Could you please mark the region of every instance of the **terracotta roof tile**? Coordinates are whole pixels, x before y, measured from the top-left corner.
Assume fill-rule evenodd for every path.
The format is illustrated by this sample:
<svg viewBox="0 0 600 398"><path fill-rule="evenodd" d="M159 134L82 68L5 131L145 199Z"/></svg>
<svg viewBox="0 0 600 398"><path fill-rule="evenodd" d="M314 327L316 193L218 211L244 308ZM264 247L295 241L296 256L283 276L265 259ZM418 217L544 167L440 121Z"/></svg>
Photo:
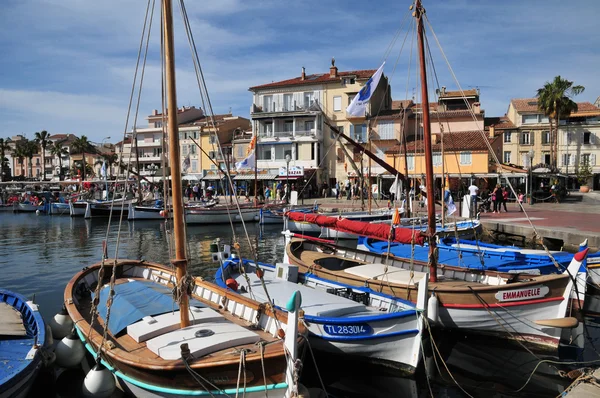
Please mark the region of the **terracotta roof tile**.
<svg viewBox="0 0 600 398"><path fill-rule="evenodd" d="M187 127L196 125L201 124L206 124L206 123L210 124L211 120L207 115L203 115L203 116L185 123L179 124L180 127ZM232 114L221 114L219 115L214 115L214 119L215 123L219 124L219 123L224 121L224 119L228 117L232 117Z"/></svg>
<svg viewBox="0 0 600 398"><path fill-rule="evenodd" d="M484 125L485 127L492 126L497 130L511 129L515 129L517 127L505 116L501 116L503 117L486 117L484 120Z"/></svg>
<svg viewBox="0 0 600 398"><path fill-rule="evenodd" d="M408 108L413 106L414 104L412 100L393 100L392 103L391 109L395 109Z"/></svg>
<svg viewBox="0 0 600 398"><path fill-rule="evenodd" d="M396 145L400 142L396 139L375 139L375 138L370 141L374 142L372 143L379 147L389 147L395 145Z"/></svg>
<svg viewBox="0 0 600 398"><path fill-rule="evenodd" d="M325 84L335 82L339 82L341 77L351 76L355 76L359 79L369 79L377 70L359 70L357 71L338 72L338 77L331 78L329 73L316 74L306 75L304 80L299 76L291 79L255 86L249 88L249 90L254 90L266 88L301 85L316 84Z"/></svg>
<svg viewBox="0 0 600 398"><path fill-rule="evenodd" d="M496 138L483 137L481 131L463 131L463 132L444 133L444 151L447 152L461 150L486 150L488 149L486 141L493 142ZM413 152L422 153L424 150L424 140L418 140L407 143L407 150L408 154ZM402 153L402 145L396 145L385 152L391 154ZM441 151L441 142L438 142L432 146L432 151Z"/></svg>
<svg viewBox="0 0 600 398"><path fill-rule="evenodd" d="M511 102L514 108L519 112L540 112L538 105L538 98L526 98L524 99L512 99ZM578 112L585 112L600 111L600 109L589 102L578 102Z"/></svg>

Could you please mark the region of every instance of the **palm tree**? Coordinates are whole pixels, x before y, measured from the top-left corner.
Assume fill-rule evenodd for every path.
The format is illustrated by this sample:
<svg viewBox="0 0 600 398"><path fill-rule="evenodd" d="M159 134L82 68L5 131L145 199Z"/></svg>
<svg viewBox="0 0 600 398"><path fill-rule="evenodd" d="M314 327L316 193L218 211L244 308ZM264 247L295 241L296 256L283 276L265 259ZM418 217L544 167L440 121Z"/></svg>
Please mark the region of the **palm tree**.
<svg viewBox="0 0 600 398"><path fill-rule="evenodd" d="M538 108L546 114L550 119L551 151L551 159L555 168L557 165L557 142L558 128L561 117L567 116L578 109L577 105L571 98L583 92L586 89L580 85L574 86L572 81L564 80L560 75L555 77L552 82L546 82L544 86L537 91L538 104Z"/></svg>
<svg viewBox="0 0 600 398"><path fill-rule="evenodd" d="M35 141L29 140L25 140L22 144L23 152L25 157L29 159L28 166L29 175L27 177L32 178L32 166L33 168L32 160L34 156L38 153L39 147L37 142Z"/></svg>
<svg viewBox="0 0 600 398"><path fill-rule="evenodd" d="M54 156L58 157L59 163L59 178L60 180L63 174L62 161L62 156L67 155L68 153L67 149L63 147L63 145L64 139L63 141L55 142L50 146L50 153Z"/></svg>
<svg viewBox="0 0 600 398"><path fill-rule="evenodd" d="M83 171L82 180L85 180L86 172L87 170L85 157L85 153L95 153L96 151L94 147L93 147L91 143L85 135L83 135L80 137L75 139L72 144L72 148L74 153L82 153L82 162L83 166L82 169Z"/></svg>
<svg viewBox="0 0 600 398"><path fill-rule="evenodd" d="M117 164L118 160L118 155L115 153L100 153L100 157L103 159L95 162L95 165L99 165L102 166L106 162L108 175L110 175L113 165Z"/></svg>
<svg viewBox="0 0 600 398"><path fill-rule="evenodd" d="M17 158L19 161L20 166L21 164L21 176L24 176L24 160L27 156L25 152L24 143L24 141L17 141L17 142L13 151L13 157Z"/></svg>
<svg viewBox="0 0 600 398"><path fill-rule="evenodd" d="M35 139L40 146L42 150L42 154L43 180L45 180L46 176L45 158L46 148L51 142L48 138L49 138L49 133L45 130L40 131L42 132L36 132L35 135Z"/></svg>
<svg viewBox="0 0 600 398"><path fill-rule="evenodd" d="M0 138L0 182L4 181L4 175L5 171L7 168L6 166L7 160L5 156L7 151L10 150L10 147L6 141L2 138Z"/></svg>

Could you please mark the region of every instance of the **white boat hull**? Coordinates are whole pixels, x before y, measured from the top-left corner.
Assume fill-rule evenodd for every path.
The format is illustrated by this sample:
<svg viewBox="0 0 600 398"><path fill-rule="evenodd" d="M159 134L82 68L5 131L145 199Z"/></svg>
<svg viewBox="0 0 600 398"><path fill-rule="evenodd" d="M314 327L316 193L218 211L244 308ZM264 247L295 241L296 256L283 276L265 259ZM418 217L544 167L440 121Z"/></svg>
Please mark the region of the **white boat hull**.
<svg viewBox="0 0 600 398"><path fill-rule="evenodd" d="M132 204L130 204L128 210L128 220L163 220L166 218L160 213L164 210L163 208L153 207L135 206Z"/></svg>
<svg viewBox="0 0 600 398"><path fill-rule="evenodd" d="M71 202L70 204L69 202L70 216L73 217L84 217L85 215L87 206L87 202Z"/></svg>
<svg viewBox="0 0 600 398"><path fill-rule="evenodd" d="M43 212L44 210L44 206L36 206L32 204L24 203L18 203L14 210L17 212L35 212L39 210L39 211Z"/></svg>
<svg viewBox="0 0 600 398"><path fill-rule="evenodd" d="M254 222L259 220L259 213L260 209L256 208L241 208L241 212L236 209L238 208L231 207L228 211L226 208L203 208L197 209L189 208L185 210L185 218L186 224L223 224L232 222L237 223L244 221L245 222Z"/></svg>
<svg viewBox="0 0 600 398"><path fill-rule="evenodd" d="M51 203L49 208L50 210L49 211L51 215L70 215L70 204L66 203Z"/></svg>

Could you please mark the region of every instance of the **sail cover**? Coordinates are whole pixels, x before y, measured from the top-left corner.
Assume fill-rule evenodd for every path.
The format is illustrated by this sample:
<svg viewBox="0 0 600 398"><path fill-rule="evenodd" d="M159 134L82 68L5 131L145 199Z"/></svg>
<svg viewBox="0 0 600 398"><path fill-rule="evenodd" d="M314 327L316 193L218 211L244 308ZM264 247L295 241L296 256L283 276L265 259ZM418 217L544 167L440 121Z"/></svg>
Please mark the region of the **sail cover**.
<svg viewBox="0 0 600 398"><path fill-rule="evenodd" d="M390 230L390 225L384 224L373 224L366 222L349 220L341 218L308 213L290 212L285 213L289 220L299 222L306 222L335 230L387 241L389 239L393 242L408 244L414 243L423 246L426 236L419 231L407 228L392 227Z"/></svg>

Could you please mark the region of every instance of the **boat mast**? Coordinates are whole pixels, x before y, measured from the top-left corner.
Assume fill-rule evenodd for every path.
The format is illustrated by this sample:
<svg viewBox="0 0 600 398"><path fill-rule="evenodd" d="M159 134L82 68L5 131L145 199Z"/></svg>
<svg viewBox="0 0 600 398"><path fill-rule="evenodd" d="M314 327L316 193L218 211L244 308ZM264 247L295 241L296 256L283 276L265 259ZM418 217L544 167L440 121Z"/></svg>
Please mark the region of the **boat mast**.
<svg viewBox="0 0 600 398"><path fill-rule="evenodd" d="M187 262L185 244L184 213L181 180L181 170L177 116L174 52L172 7L171 0L163 0L163 12L165 64L168 120L169 152L171 175L175 253L175 257L172 261L176 268L177 289L179 289L182 281L187 272ZM180 324L181 328L189 326L189 303L187 293L179 290Z"/></svg>
<svg viewBox="0 0 600 398"><path fill-rule="evenodd" d="M416 0L416 4L415 11L413 15L417 20L418 50L419 54L421 89L421 95L423 118L424 140L426 175L427 209L428 215L429 264L430 270L430 282L437 282L437 260L435 257L435 237L436 227L435 206L434 185L432 155L432 149L431 130L429 109L427 79L425 61L423 16L425 11L421 4L421 0Z"/></svg>
<svg viewBox="0 0 600 398"><path fill-rule="evenodd" d="M407 150L406 127L406 116L407 108L403 108L402 137L402 141L404 156L404 172L406 179L403 184L404 186L406 202L406 207L405 209L406 217L410 218L411 216L412 200L410 194L410 187L411 181L409 177L408 170ZM394 199L398 202L399 197Z"/></svg>

